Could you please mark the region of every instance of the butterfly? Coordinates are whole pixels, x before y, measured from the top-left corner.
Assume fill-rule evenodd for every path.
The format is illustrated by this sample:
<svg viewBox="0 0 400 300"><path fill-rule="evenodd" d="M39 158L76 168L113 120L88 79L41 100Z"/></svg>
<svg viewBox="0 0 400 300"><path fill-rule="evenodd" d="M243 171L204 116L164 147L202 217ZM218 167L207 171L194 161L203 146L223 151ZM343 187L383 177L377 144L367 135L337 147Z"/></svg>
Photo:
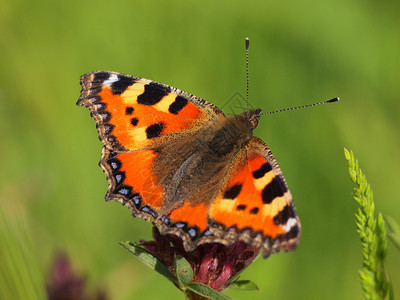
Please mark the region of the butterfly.
<svg viewBox="0 0 400 300"><path fill-rule="evenodd" d="M275 252L294 250L299 240L301 226L289 189L280 169L269 148L261 139L253 136L253 131L258 125L261 109L248 110L239 115L227 117L219 108L200 98L170 86L146 79L107 71L98 71L82 75L80 81L82 89L77 105L88 107L95 120L100 140L104 144L100 164L107 176L109 184L106 201L118 201L129 207L133 215L155 223L160 227L162 234L174 234L181 238L186 251L192 251L199 245L207 243L220 243L228 245L240 240L259 248L264 258Z"/></svg>

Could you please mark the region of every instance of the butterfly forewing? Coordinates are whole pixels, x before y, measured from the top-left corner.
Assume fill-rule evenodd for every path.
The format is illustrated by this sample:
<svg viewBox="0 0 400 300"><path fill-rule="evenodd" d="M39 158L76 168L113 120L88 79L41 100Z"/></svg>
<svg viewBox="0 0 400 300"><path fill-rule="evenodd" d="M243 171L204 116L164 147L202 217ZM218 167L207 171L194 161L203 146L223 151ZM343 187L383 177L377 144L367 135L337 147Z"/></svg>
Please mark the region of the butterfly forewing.
<svg viewBox="0 0 400 300"><path fill-rule="evenodd" d="M199 98L169 86L145 79L106 71L99 71L86 74L81 77L82 93L77 104L87 106L95 119L100 138L106 146L115 151L128 151L156 147L160 142L160 137L179 138L180 135L199 130L205 122L223 117L222 112L211 104Z"/></svg>

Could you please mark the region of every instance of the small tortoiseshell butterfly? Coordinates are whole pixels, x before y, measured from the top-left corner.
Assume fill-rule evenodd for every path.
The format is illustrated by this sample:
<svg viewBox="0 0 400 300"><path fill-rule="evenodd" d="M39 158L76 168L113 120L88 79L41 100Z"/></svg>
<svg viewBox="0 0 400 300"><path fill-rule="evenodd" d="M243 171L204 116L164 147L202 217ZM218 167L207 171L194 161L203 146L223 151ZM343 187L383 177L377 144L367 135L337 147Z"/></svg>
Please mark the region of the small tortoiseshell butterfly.
<svg viewBox="0 0 400 300"><path fill-rule="evenodd" d="M120 201L131 209L133 216L155 221L161 228L162 234L175 234L182 239L186 251L192 251L200 244L217 242L228 245L241 240L260 249L264 257L276 252L294 250L299 240L300 224L290 192L281 171L268 146L260 139L253 136L253 131L258 125L261 109L249 110L237 116L226 117L222 111L207 101L170 86L146 79L105 71L98 71L83 75L81 79L82 91L77 105L88 107L95 120L100 139L104 144L100 165L108 177L109 185L106 200Z"/></svg>

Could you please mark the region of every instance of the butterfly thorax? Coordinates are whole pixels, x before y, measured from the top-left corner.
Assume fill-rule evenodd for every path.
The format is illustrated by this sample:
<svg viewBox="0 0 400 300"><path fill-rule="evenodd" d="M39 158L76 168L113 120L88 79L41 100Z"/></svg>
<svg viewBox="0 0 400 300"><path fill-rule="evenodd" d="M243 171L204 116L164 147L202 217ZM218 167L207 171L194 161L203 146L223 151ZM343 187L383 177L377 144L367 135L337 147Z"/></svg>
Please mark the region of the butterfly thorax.
<svg viewBox="0 0 400 300"><path fill-rule="evenodd" d="M261 110L257 109L258 110L246 111L239 115L226 118L223 119L209 128L202 137L204 142L207 146L209 155L214 156L218 159L222 159L226 158L229 159L230 155L234 155L239 150L245 146L253 136L253 131L257 126Z"/></svg>

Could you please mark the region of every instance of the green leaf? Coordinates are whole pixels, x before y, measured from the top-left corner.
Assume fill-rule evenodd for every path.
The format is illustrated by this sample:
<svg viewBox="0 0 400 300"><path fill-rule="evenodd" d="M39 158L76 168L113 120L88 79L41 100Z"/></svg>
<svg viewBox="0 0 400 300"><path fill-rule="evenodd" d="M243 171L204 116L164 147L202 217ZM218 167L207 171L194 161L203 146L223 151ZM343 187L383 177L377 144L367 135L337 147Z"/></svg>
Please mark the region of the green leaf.
<svg viewBox="0 0 400 300"><path fill-rule="evenodd" d="M175 271L176 271L178 281L181 286L185 286L192 280L193 276L193 270L190 265L190 264L184 257L177 255L174 258Z"/></svg>
<svg viewBox="0 0 400 300"><path fill-rule="evenodd" d="M194 282L190 282L186 287L188 289L200 295L208 298L214 300L230 300L231 298L223 294L218 292L211 288L201 283Z"/></svg>
<svg viewBox="0 0 400 300"><path fill-rule="evenodd" d="M398 250L400 250L400 227L399 225L392 217L385 215L384 218L388 227L389 230L388 235L393 244L397 247Z"/></svg>
<svg viewBox="0 0 400 300"><path fill-rule="evenodd" d="M260 290L256 283L252 281L248 280L238 280L234 282L229 286L231 288L243 290L255 290L259 291Z"/></svg>
<svg viewBox="0 0 400 300"><path fill-rule="evenodd" d="M129 242L119 242L120 245L129 251L137 257L141 261L146 265L152 269L156 271L171 281L178 284L178 280L166 266L153 254L143 247L133 243Z"/></svg>

